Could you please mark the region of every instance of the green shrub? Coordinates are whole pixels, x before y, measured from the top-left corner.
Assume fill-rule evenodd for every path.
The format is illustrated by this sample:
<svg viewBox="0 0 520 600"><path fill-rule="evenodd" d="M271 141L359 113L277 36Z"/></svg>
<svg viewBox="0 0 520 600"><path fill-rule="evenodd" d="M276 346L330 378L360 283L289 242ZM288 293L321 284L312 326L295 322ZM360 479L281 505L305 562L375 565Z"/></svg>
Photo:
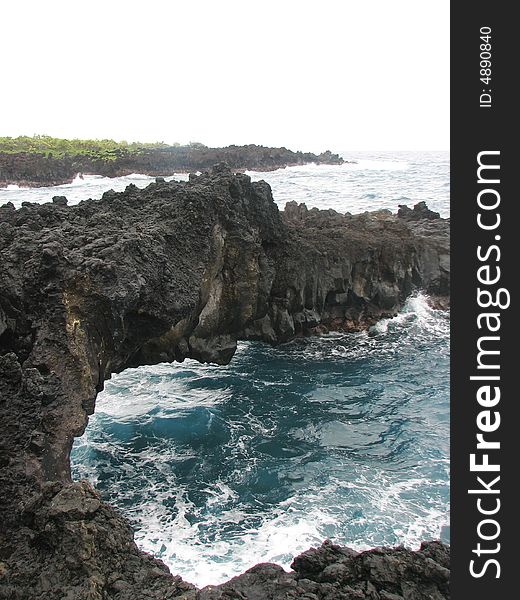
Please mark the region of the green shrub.
<svg viewBox="0 0 520 600"><path fill-rule="evenodd" d="M148 143L135 142L129 143L125 141L117 142L108 139L98 140L62 139L44 135L33 135L35 136L4 137L0 137L0 153L16 154L20 153L39 154L49 158L78 157L85 156L93 159L110 160L115 160L120 156L138 154L145 150L169 147L164 142Z"/></svg>

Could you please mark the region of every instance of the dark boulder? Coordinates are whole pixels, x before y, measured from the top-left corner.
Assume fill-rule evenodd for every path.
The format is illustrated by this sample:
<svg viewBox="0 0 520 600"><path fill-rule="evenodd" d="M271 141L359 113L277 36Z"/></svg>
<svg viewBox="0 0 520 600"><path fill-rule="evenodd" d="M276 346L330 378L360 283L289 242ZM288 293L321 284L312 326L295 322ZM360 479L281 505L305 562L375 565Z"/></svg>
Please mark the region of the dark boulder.
<svg viewBox="0 0 520 600"><path fill-rule="evenodd" d="M399 205L398 217L404 220L411 221L419 221L424 219L429 220L435 220L440 218L440 213L433 211L429 209L424 201L422 201L414 205L413 209L411 209L405 205Z"/></svg>

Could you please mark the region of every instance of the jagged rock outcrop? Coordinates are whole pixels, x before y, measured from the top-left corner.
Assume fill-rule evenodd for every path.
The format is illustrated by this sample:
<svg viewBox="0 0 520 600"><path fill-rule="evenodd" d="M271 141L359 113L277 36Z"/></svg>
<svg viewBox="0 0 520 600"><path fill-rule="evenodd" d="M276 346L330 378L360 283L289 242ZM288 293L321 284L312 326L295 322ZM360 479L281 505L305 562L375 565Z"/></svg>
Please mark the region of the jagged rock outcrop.
<svg viewBox="0 0 520 600"><path fill-rule="evenodd" d="M399 205L398 216L399 217L405 220L410 221L435 220L441 217L438 212L432 211L429 209L424 201L418 203L411 209L405 205Z"/></svg>
<svg viewBox="0 0 520 600"><path fill-rule="evenodd" d="M192 358L226 364L232 357L238 339L258 339L275 344L303 335L334 329L357 330L395 313L416 286L445 301L449 293L449 222L438 218L408 221L385 212L352 216L291 205L281 214L265 182L252 183L247 175L233 175L227 167L220 166L187 182L157 182L142 190L130 185L124 193L106 192L102 199L68 207L62 196L45 205L27 205L16 211L11 203L0 207L0 520L0 597L89 600L194 597L195 589L169 574L163 564L137 549L127 522L101 500L88 484L71 484L69 457L73 439L83 433L102 385L111 374L132 366ZM368 593L351 598L379 598Z"/></svg>
<svg viewBox="0 0 520 600"><path fill-rule="evenodd" d="M167 176L179 172L203 171L220 162L225 162L234 170L252 170L267 171L285 167L312 163L337 165L346 162L337 154L327 151L318 155L313 153L294 152L286 148L273 148L255 145L238 146L234 145L222 148L210 148L198 143L186 146L178 146L155 148L143 148L138 151L129 152L122 149L116 150L110 158L104 158L88 155L54 156L50 153L14 153L0 152L0 187L15 184L32 187L60 185L70 183L78 173L102 175L108 177L117 177L137 173L155 176Z"/></svg>
<svg viewBox="0 0 520 600"><path fill-rule="evenodd" d="M439 542L423 543L419 551L411 551L404 548L376 549L360 553L326 541L320 548L308 550L293 560L291 573L274 564L259 564L241 575L220 586L209 586L201 590L196 600L222 600L231 598L253 600L293 600L443 600L449 597L450 556L448 547Z"/></svg>

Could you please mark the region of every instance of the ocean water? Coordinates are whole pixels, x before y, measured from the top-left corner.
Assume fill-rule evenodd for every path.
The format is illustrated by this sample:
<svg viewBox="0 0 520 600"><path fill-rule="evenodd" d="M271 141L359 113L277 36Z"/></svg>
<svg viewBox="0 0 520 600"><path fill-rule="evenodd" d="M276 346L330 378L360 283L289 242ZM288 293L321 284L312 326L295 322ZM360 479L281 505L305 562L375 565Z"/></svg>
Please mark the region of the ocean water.
<svg viewBox="0 0 520 600"><path fill-rule="evenodd" d="M105 498L131 518L139 546L163 559L173 572L200 586L222 582L261 561L273 561L287 568L296 554L327 539L359 549L400 543L415 549L422 540L440 538L449 542L449 313L431 310L424 295L416 293L396 318L383 321L367 332L302 339L274 348L258 343L242 343L229 366L201 365L193 361L127 370L108 381L84 435L76 441L72 452L73 478L91 480ZM425 201L444 216L449 216L449 153L344 152L343 156L357 164L295 167L268 173L251 173L253 179L266 179L272 186L276 202L282 207L290 200L352 213ZM19 207L23 201L44 202L56 195L67 195L72 202L99 196L108 189L122 190L129 182L144 187L154 178L137 175L116 179L89 177L54 188L0 190L0 204L11 199Z"/></svg>
<svg viewBox="0 0 520 600"><path fill-rule="evenodd" d="M342 213L346 212L357 213L378 209L389 209L396 212L400 203L411 206L420 201L426 201L429 207L445 217L449 217L449 152L354 152L339 152L347 160L356 162L339 166L315 165L308 165L301 167L292 167L270 173L259 173L249 172L253 179L264 179L271 184L276 202L282 209L287 201L305 202L309 207L332 208Z"/></svg>

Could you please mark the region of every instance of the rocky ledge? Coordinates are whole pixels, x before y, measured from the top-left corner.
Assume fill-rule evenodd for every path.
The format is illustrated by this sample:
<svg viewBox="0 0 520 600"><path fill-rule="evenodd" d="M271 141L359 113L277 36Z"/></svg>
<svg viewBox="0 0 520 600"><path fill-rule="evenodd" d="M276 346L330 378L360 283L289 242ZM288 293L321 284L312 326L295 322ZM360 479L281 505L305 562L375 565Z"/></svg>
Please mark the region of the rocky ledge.
<svg viewBox="0 0 520 600"><path fill-rule="evenodd" d="M249 177L220 166L187 182L157 182L142 190L130 185L123 193L107 192L101 198L70 207L62 196L45 205L0 206L0 542L0 597L14 599L76 600L198 598L342 598L382 600L447 598L447 548L429 544L417 553L402 549L380 550L359 554L329 544L296 558L291 575L272 565L260 565L223 586L198 590L169 573L163 563L137 549L128 521L101 500L88 482L71 483L69 455L74 438L82 434L95 407L95 397L111 374L138 365L191 358L223 364L231 361L238 339L258 339L275 345L298 336L333 330L350 331L368 327L380 318L393 316L414 289L423 289L444 306L449 298L449 223L422 205L396 216L384 211L352 216L290 204L280 213L265 182L252 183Z"/></svg>
<svg viewBox="0 0 520 600"><path fill-rule="evenodd" d="M349 548L337 546L326 540L320 548L313 548L296 557L291 565L292 572L287 572L278 565L266 563L257 565L243 574L220 586L208 586L195 595L196 600L267 600L441 600L449 597L450 555L448 547L439 542L423 543L419 551L414 552L401 547L392 549L384 548L358 553Z"/></svg>
<svg viewBox="0 0 520 600"><path fill-rule="evenodd" d="M198 143L186 146L176 146L156 148L143 148L136 152L129 152L122 149L116 150L108 159L99 156L79 155L52 156L52 153L25 152L9 153L0 151L0 187L15 184L29 187L52 186L70 183L78 173L117 177L137 173L153 176L168 176L180 172L202 171L219 162L225 162L236 170L249 170L268 171L286 167L313 163L336 165L346 162L337 154L327 151L320 154L295 152L284 147L274 148L255 145L238 146L234 145L222 148L210 148Z"/></svg>

